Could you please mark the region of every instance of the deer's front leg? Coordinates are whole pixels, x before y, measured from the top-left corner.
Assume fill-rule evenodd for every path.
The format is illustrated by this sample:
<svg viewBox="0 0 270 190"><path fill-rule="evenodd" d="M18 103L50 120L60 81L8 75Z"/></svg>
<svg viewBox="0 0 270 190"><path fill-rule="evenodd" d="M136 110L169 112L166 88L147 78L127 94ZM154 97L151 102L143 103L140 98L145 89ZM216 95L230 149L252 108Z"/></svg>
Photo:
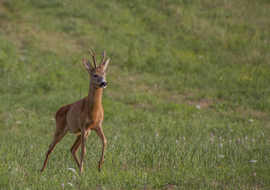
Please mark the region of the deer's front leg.
<svg viewBox="0 0 270 190"><path fill-rule="evenodd" d="M101 125L100 127L99 127L96 129L95 130L98 135L102 141L103 145L102 153L101 156L98 167L99 167L99 172L104 160L104 156L107 143L107 141L102 129Z"/></svg>
<svg viewBox="0 0 270 190"><path fill-rule="evenodd" d="M86 135L85 128L84 126L81 132L81 158L80 169L80 173L84 172L83 171L83 162L86 152L86 143L85 145L86 141L86 137L87 137Z"/></svg>

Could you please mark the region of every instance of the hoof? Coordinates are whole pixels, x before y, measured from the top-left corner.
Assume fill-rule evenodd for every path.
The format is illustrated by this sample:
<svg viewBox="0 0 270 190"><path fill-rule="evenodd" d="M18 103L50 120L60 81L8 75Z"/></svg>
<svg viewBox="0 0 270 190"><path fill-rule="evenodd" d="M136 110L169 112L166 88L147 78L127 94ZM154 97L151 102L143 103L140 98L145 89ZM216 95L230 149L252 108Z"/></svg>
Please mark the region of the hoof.
<svg viewBox="0 0 270 190"><path fill-rule="evenodd" d="M102 165L102 164L103 163L99 163L98 166L98 171L99 173Z"/></svg>

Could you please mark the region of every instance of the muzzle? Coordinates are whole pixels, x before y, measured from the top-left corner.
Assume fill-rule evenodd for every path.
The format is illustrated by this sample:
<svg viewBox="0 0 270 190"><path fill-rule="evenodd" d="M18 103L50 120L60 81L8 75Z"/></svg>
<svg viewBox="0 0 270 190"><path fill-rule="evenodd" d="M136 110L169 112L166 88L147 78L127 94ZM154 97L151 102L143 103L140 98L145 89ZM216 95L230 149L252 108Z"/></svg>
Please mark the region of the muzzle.
<svg viewBox="0 0 270 190"><path fill-rule="evenodd" d="M99 85L103 88L106 88L107 84L106 80L105 82L103 82Z"/></svg>

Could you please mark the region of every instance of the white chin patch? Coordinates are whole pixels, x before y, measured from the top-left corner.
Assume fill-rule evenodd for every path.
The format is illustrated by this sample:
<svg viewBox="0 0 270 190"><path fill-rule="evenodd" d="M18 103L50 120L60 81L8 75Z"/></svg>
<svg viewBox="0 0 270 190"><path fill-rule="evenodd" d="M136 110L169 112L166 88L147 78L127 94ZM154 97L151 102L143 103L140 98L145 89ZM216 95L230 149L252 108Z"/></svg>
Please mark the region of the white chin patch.
<svg viewBox="0 0 270 190"><path fill-rule="evenodd" d="M105 88L107 87L103 85L100 87Z"/></svg>

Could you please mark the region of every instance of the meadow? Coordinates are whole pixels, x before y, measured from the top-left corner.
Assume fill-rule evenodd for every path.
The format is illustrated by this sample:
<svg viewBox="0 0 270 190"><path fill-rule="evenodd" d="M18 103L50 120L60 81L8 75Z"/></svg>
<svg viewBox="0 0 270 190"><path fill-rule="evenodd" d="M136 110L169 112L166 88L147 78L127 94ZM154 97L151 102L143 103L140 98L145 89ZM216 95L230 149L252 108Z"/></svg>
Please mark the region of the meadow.
<svg viewBox="0 0 270 190"><path fill-rule="evenodd" d="M0 0L0 7L0 189L171 189L270 189L270 77L269 73L270 59L270 4L268 0L188 0L136 0L87 1L55 0L40 1L28 0ZM103 106L105 114L103 125L103 130L108 141L104 165L99 173L97 165L101 154L102 144L95 132L91 133L86 142L86 151L84 172L81 176L70 151L76 137L72 134L67 134L59 143L50 157L46 170L40 173L47 149L53 138L55 128L54 113L62 106L76 101L87 96L89 84L89 76L83 67L82 58L92 59L87 49L97 52L97 62L101 59L104 48L111 60L106 71L108 86L103 92Z"/></svg>

